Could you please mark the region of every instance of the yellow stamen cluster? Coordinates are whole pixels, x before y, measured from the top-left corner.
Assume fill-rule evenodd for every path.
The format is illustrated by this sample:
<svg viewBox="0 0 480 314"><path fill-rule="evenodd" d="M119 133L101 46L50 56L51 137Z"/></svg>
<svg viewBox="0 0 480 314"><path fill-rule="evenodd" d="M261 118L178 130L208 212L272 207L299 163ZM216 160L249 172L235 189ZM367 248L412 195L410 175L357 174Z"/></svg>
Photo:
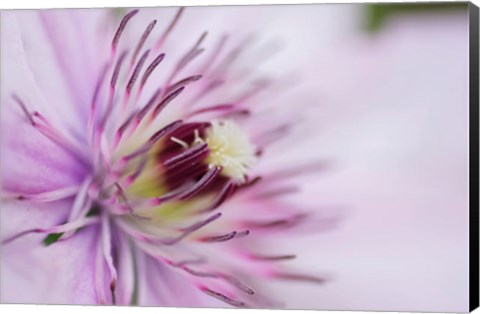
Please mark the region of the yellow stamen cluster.
<svg viewBox="0 0 480 314"><path fill-rule="evenodd" d="M205 139L200 139L197 134L195 141L206 142L210 150L210 154L206 161L211 165L222 167L222 174L226 176L230 177L238 182L243 183L247 174L249 169L253 166L256 161L256 152L255 148L246 134L237 124L232 121L227 120L225 121L213 121L210 128L206 129Z"/></svg>

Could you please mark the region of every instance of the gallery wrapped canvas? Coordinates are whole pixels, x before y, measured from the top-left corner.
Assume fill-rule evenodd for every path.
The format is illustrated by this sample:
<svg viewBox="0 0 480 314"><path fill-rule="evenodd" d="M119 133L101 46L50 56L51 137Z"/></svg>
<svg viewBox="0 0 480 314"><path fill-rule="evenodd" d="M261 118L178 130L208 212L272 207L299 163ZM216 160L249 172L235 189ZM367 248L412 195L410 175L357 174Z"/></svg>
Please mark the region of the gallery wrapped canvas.
<svg viewBox="0 0 480 314"><path fill-rule="evenodd" d="M13 10L1 10L1 216L0 303L186 307L225 307L287 309L469 312L478 305L478 8L472 3L338 4Z"/></svg>

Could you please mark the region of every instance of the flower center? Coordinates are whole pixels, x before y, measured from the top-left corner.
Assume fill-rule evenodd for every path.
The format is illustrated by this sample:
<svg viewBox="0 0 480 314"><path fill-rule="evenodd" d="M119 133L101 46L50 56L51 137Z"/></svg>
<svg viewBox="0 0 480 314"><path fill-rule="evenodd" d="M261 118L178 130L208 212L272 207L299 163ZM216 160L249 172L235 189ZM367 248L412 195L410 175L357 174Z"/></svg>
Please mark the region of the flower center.
<svg viewBox="0 0 480 314"><path fill-rule="evenodd" d="M244 182L248 171L254 164L256 160L255 148L246 134L237 124L232 121L227 120L225 121L213 121L210 127L205 132L205 139L201 139L197 132L195 142L200 143L207 143L210 153L206 160L209 165L217 166L222 168L222 174L231 178L240 183Z"/></svg>

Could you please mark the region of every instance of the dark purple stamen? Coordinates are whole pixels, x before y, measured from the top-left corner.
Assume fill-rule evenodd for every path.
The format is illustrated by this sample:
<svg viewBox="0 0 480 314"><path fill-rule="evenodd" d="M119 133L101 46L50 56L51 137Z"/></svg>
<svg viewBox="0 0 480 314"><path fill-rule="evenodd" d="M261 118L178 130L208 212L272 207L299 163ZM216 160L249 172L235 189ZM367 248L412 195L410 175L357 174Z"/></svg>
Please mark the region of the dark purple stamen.
<svg viewBox="0 0 480 314"><path fill-rule="evenodd" d="M190 76L177 82L173 84L167 89L166 93L170 93L170 92L179 88L187 85L193 82L200 80L202 77L202 75L193 75L195 76Z"/></svg>
<svg viewBox="0 0 480 314"><path fill-rule="evenodd" d="M144 169L147 163L148 159L149 158L143 158L141 162L139 164L134 172L134 173L127 177L129 178L127 179L129 184L133 183L140 175Z"/></svg>
<svg viewBox="0 0 480 314"><path fill-rule="evenodd" d="M173 245L179 242L194 232L200 229L216 220L221 217L222 213L218 213L214 215L213 215L202 221L197 222L192 225L185 228L179 229L182 233L178 236L173 238L165 239L161 239L160 242L161 243L165 245Z"/></svg>
<svg viewBox="0 0 480 314"><path fill-rule="evenodd" d="M280 228L286 228L294 226L305 220L307 216L306 214L297 214L292 217L288 218L262 222L258 221L249 221L245 223L245 226L253 229L257 229Z"/></svg>
<svg viewBox="0 0 480 314"><path fill-rule="evenodd" d="M236 278L228 275L223 275L222 277L227 281L242 291L250 295L254 295L255 294L254 290L246 285Z"/></svg>
<svg viewBox="0 0 480 314"><path fill-rule="evenodd" d="M223 294L219 292L211 290L211 289L204 287L202 287L201 290L202 291L208 295L217 299L223 302L236 307L245 307L246 305L244 302L230 298Z"/></svg>
<svg viewBox="0 0 480 314"><path fill-rule="evenodd" d="M250 187L254 185L255 185L263 179L261 178L263 177L259 176L254 177L254 178L250 180L250 179L239 187L239 189L242 189Z"/></svg>
<svg viewBox="0 0 480 314"><path fill-rule="evenodd" d="M179 229L185 232L192 232L197 230L212 222L216 220L222 216L222 213L217 213L213 215L204 220L193 224L193 225L183 228Z"/></svg>
<svg viewBox="0 0 480 314"><path fill-rule="evenodd" d="M191 123L187 123L183 125L172 133L172 137L182 140L188 143L194 140L194 133L196 129L200 136L204 131L207 128L211 125L209 122L193 122ZM165 152L172 149L178 149L178 143L172 142L174 141L170 141L165 143Z"/></svg>
<svg viewBox="0 0 480 314"><path fill-rule="evenodd" d="M133 55L132 56L130 63L133 66L139 53L145 42L148 37L155 26L157 22L156 20L153 20L147 27L141 37L136 47Z"/></svg>
<svg viewBox="0 0 480 314"><path fill-rule="evenodd" d="M180 7L177 13L167 28L157 42L155 46L155 49L159 49L175 26L180 18L184 10L184 7Z"/></svg>
<svg viewBox="0 0 480 314"><path fill-rule="evenodd" d="M234 182L230 181L223 188L217 196L210 206L200 212L206 212L211 211L216 209L226 201L233 193L235 191L236 185Z"/></svg>
<svg viewBox="0 0 480 314"><path fill-rule="evenodd" d="M105 64L101 71L96 83L91 103L91 112L92 116L94 115L96 107L96 105L101 88L103 86L103 82L106 76L108 68L109 68L109 63ZM93 117L90 118L93 119Z"/></svg>
<svg viewBox="0 0 480 314"><path fill-rule="evenodd" d="M279 261L295 259L296 257L297 256L292 254L288 255L274 255L270 256L266 255L262 255L254 254L255 255L251 255L251 258L262 261Z"/></svg>
<svg viewBox="0 0 480 314"><path fill-rule="evenodd" d="M116 133L117 139L117 143L119 140L123 135L128 126L132 123L133 119L139 114L136 112L131 113L129 116L125 121L118 129Z"/></svg>
<svg viewBox="0 0 480 314"><path fill-rule="evenodd" d="M214 236L204 237L200 239L203 242L225 242L235 238L235 237L237 233L238 232L234 231L223 235L218 236Z"/></svg>
<svg viewBox="0 0 480 314"><path fill-rule="evenodd" d="M185 87L181 87L176 90L172 92L163 98L160 102L155 108L152 114L152 118L154 118L174 99L181 93L182 93Z"/></svg>
<svg viewBox="0 0 480 314"><path fill-rule="evenodd" d="M222 104L220 105L216 105L200 109L193 111L189 114L188 115L189 118L193 117L193 116L209 112L214 111L227 111L233 109L235 106L232 104Z"/></svg>
<svg viewBox="0 0 480 314"><path fill-rule="evenodd" d="M148 142L152 144L156 142L161 138L167 134L171 133L181 125L182 125L183 121L182 120L178 120L174 122L169 124L152 135L148 141Z"/></svg>
<svg viewBox="0 0 480 314"><path fill-rule="evenodd" d="M208 61L205 64L202 69L202 73L206 73L210 68L214 62L217 58L220 53L223 49L227 41L228 37L229 36L223 35L220 39L218 43L214 49L212 54Z"/></svg>
<svg viewBox="0 0 480 314"><path fill-rule="evenodd" d="M115 52L121 35L125 28L129 20L138 13L139 10L137 9L132 11L131 11L125 15L122 19L116 32L112 41L112 51Z"/></svg>
<svg viewBox="0 0 480 314"><path fill-rule="evenodd" d="M324 284L327 280L324 278L318 277L311 275L300 274L283 272L275 272L273 275L274 278L279 279L297 281L308 282L316 284Z"/></svg>
<svg viewBox="0 0 480 314"><path fill-rule="evenodd" d="M202 156L206 157L208 154L208 144L204 143L204 144L197 145L193 147L189 148L183 152L171 158L164 161L163 165L166 167L171 168L179 166L185 163L191 162L193 163L197 158Z"/></svg>
<svg viewBox="0 0 480 314"><path fill-rule="evenodd" d="M149 151L152 146L159 140L164 136L171 132L177 128L183 123L181 120L178 120L172 123L171 123L158 131L152 135L148 141L140 148L134 152L130 154L125 156L122 158L124 161L128 161Z"/></svg>
<svg viewBox="0 0 480 314"><path fill-rule="evenodd" d="M179 197L180 200L183 200L188 199L199 193L201 190L208 186L209 183L219 175L222 169L219 167L213 166L215 167L210 168L203 176L203 177L194 184L186 191L181 195Z"/></svg>
<svg viewBox="0 0 480 314"><path fill-rule="evenodd" d="M259 192L255 194L255 197L261 199L265 199L282 196L287 194L298 193L301 189L297 186L292 186L294 185L290 186L283 186L272 188L268 190Z"/></svg>
<svg viewBox="0 0 480 314"><path fill-rule="evenodd" d="M141 83L142 87L144 85L151 74L155 69L162 61L164 59L165 55L164 53L161 53L150 63L145 72L142 78Z"/></svg>
<svg viewBox="0 0 480 314"><path fill-rule="evenodd" d="M121 198L123 202L126 206L128 210L131 215L137 218L148 220L151 218L144 217L137 214L135 212L133 208L130 204L126 195L123 188L121 187L119 183L115 182L114 184L118 191Z"/></svg>
<svg viewBox="0 0 480 314"><path fill-rule="evenodd" d="M172 169L168 169L165 173L167 181L168 186L173 189L180 187L185 185L185 182L189 182L192 180L196 180L198 177L203 175L208 169L208 165L205 164L202 157L195 159L193 164L191 163L185 164L180 167L176 167ZM185 190L181 191L184 192Z"/></svg>
<svg viewBox="0 0 480 314"><path fill-rule="evenodd" d="M113 89L115 89L121 67L127 54L127 50L123 51L116 63L112 75L110 83L110 87Z"/></svg>
<svg viewBox="0 0 480 314"><path fill-rule="evenodd" d="M177 199L180 194L185 190L181 188L179 188L179 189L163 195L159 197L155 198L151 201L151 205L154 206L158 206L168 201Z"/></svg>
<svg viewBox="0 0 480 314"><path fill-rule="evenodd" d="M167 85L172 81L179 72L204 51L204 49L199 47L205 38L206 38L207 32L204 32L197 41L191 49L179 60L170 76L167 81Z"/></svg>
<svg viewBox="0 0 480 314"><path fill-rule="evenodd" d="M133 72L130 78L126 87L126 90L129 95L138 77L139 73L149 54L150 50L146 50L140 59L135 67Z"/></svg>
<svg viewBox="0 0 480 314"><path fill-rule="evenodd" d="M159 87L151 97L145 106L140 110L136 116L136 122L138 123L142 122L141 121L155 103L160 95L162 90Z"/></svg>
<svg viewBox="0 0 480 314"><path fill-rule="evenodd" d="M200 241L205 242L224 242L228 241L232 239L245 237L245 236L249 234L249 230L247 230L240 232L234 231L223 235L215 236L209 236L201 238Z"/></svg>
<svg viewBox="0 0 480 314"><path fill-rule="evenodd" d="M231 284L235 287L244 292L250 295L251 295L255 294L254 290L246 285L236 278L229 275L224 274L216 272L211 272L201 271L195 270L189 267L185 266L180 266L181 269L190 274L197 277L210 278L221 279L226 281Z"/></svg>
<svg viewBox="0 0 480 314"><path fill-rule="evenodd" d="M239 110L230 111L219 116L222 118L230 118L230 119L238 117L239 118L243 117L247 117L251 115L251 114L250 110L246 109L237 109Z"/></svg>

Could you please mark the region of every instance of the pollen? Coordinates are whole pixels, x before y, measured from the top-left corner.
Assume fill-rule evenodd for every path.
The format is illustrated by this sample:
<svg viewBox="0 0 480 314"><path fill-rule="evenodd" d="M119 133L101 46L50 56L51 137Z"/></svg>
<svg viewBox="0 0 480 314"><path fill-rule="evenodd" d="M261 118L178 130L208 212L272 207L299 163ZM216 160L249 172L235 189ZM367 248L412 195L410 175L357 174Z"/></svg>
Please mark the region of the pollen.
<svg viewBox="0 0 480 314"><path fill-rule="evenodd" d="M244 182L249 169L253 166L256 161L255 147L251 142L246 133L233 121L226 120L224 121L213 121L205 133L204 140L199 138L198 133L196 136L196 142L203 141L209 145L210 153L206 161L210 166L217 166L222 168L222 174L231 178L239 182Z"/></svg>

